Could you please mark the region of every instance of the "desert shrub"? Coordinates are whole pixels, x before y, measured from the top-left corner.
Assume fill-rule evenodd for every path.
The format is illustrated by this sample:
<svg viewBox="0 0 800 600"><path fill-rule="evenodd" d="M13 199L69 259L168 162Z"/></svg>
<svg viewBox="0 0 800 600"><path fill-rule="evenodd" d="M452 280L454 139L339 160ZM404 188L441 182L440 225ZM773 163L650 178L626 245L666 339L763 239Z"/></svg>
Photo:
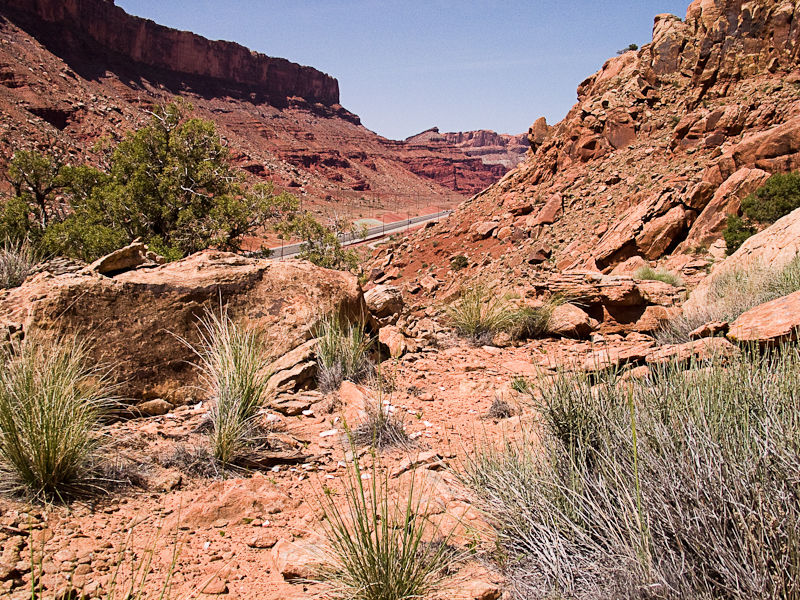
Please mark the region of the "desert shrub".
<svg viewBox="0 0 800 600"><path fill-rule="evenodd" d="M743 214L752 221L762 223L772 223L800 207L800 172L781 174L774 174L767 180L765 184L743 200L741 206Z"/></svg>
<svg viewBox="0 0 800 600"><path fill-rule="evenodd" d="M800 592L800 446L800 419L795 408L800 387L800 357L796 348L784 348L766 355L745 352L729 360L711 359L689 374L673 363L654 370L646 381L592 380L584 374L561 373L552 381L538 386L530 399L541 415L541 429L498 448L476 445L474 458L465 462L462 477L496 526L502 551L509 557L510 577L521 597L721 598L796 598Z"/></svg>
<svg viewBox="0 0 800 600"><path fill-rule="evenodd" d="M0 361L0 468L5 473L6 483L16 490L24 490L41 499L52 498L82 490L90 477L88 462L101 447L101 439L97 433L99 422L109 398L109 386L101 373L89 365L86 346L74 340L58 339L29 334L24 340L4 349Z"/></svg>
<svg viewBox="0 0 800 600"><path fill-rule="evenodd" d="M489 343L498 332L507 332L514 339L524 339L538 336L546 332L554 308L564 303L562 299L555 297L538 307L523 306L519 307L513 303L505 296L500 295L482 285L479 284L468 288L463 292L459 301L445 310L457 333L476 344Z"/></svg>
<svg viewBox="0 0 800 600"><path fill-rule="evenodd" d="M681 315L662 326L655 336L661 343L681 343L689 340L689 333L704 324L713 321L725 321L732 322L745 312L757 306L800 290L800 254L780 268L769 268L757 263L740 267L712 277L707 306L691 311L684 311Z"/></svg>
<svg viewBox="0 0 800 600"><path fill-rule="evenodd" d="M464 269L468 267L469 261L466 256L460 254L451 258L450 265L451 270L455 271L459 271Z"/></svg>
<svg viewBox="0 0 800 600"><path fill-rule="evenodd" d="M287 239L297 239L301 240L298 257L325 268L348 271L356 271L361 263L361 257L357 250L345 248L342 244L340 237L345 233L346 223L340 220L333 223L332 227L328 227L317 221L309 211L302 214L294 215L277 227ZM353 239L366 237L366 229L351 228L349 232Z"/></svg>
<svg viewBox="0 0 800 600"><path fill-rule="evenodd" d="M415 469L408 473L407 499L392 498L394 491L400 489L397 481L391 480L388 471L379 469L377 456L373 455L373 467L366 473L356 460L348 468L343 491L341 495L326 487L322 491L320 503L324 514L330 548L329 564L320 575L328 582L331 597L358 600L408 600L422 598L439 587L443 579L443 573L455 559L448 543L453 531L444 532L427 517L433 493L418 484Z"/></svg>
<svg viewBox="0 0 800 600"><path fill-rule="evenodd" d="M636 271L633 275L634 279L660 281L676 287L682 286L682 280L676 275L667 271L661 270L655 270L648 266L644 266Z"/></svg>
<svg viewBox="0 0 800 600"><path fill-rule="evenodd" d="M337 316L331 315L322 319L316 327L316 335L318 339L317 358L317 378L319 389L326 393L338 389L344 380L357 382L369 376L373 370L373 365L368 354L373 344L362 323L352 323L344 324Z"/></svg>
<svg viewBox="0 0 800 600"><path fill-rule="evenodd" d="M622 55L630 51L636 51L640 48L637 44L633 43L628 46L617 51L617 55Z"/></svg>
<svg viewBox="0 0 800 600"><path fill-rule="evenodd" d="M192 347L200 359L199 365L204 381L215 401L211 405L210 416L212 425L211 444L213 456L224 468L236 460L253 439L256 428L257 413L268 399L271 393L268 383L270 375L268 354L263 342L255 330L242 328L224 310L218 315L209 309L199 323L200 341L199 347Z"/></svg>
<svg viewBox="0 0 800 600"><path fill-rule="evenodd" d="M498 395L495 395L488 411L484 417L488 419L506 419L516 414L514 407L504 398Z"/></svg>
<svg viewBox="0 0 800 600"><path fill-rule="evenodd" d="M732 254L741 246L744 241L757 232L757 224L771 224L800 207L800 172L781 174L775 174L770 177L763 186L742 200L741 207L744 218L737 215L730 215L727 220L727 225L723 232L728 254Z"/></svg>
<svg viewBox="0 0 800 600"><path fill-rule="evenodd" d="M756 228L750 225L743 219L737 215L729 215L727 218L727 226L722 232L726 245L726 254L730 255L737 251L747 239L756 233Z"/></svg>
<svg viewBox="0 0 800 600"><path fill-rule="evenodd" d="M4 245L0 250L0 289L7 289L20 286L37 262L37 255L33 247L29 241L25 240L19 243L13 243L7 240Z"/></svg>
<svg viewBox="0 0 800 600"><path fill-rule="evenodd" d="M555 309L565 303L564 299L558 296L553 296L540 305L535 307L529 306L523 306L516 309L512 312L512 322L508 328L509 333L513 339L518 340L534 338L539 337L547 333L551 318Z"/></svg>

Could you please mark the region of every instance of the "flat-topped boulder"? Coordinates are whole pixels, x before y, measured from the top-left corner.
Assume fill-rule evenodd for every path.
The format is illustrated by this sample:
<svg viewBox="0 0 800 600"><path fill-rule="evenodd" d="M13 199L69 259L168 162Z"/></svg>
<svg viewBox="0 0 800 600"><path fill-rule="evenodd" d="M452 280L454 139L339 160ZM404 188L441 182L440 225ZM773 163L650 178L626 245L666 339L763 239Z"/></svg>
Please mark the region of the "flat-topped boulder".
<svg viewBox="0 0 800 600"><path fill-rule="evenodd" d="M112 278L87 271L56 276L43 272L27 280L21 287L0 293L0 327L22 329L25 333L38 330L57 335L78 335L90 345L92 363L110 367L120 386L118 395L131 398L162 398L176 404L198 395L196 370L191 363L197 359L182 339L193 345L199 342L197 324L207 309L220 312L220 304L226 308L233 319L262 332L272 354L279 357L309 340L316 324L323 315L334 312L351 321L360 321L369 315L360 286L353 274L324 269L303 261L274 261L241 257L235 254L207 251L162 266L128 271Z"/></svg>

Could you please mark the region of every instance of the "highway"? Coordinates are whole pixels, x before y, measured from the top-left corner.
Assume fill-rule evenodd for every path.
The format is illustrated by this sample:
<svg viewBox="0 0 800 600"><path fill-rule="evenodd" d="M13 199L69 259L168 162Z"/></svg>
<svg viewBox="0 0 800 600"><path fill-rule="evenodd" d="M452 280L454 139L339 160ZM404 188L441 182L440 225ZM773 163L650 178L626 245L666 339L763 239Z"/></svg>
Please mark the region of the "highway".
<svg viewBox="0 0 800 600"><path fill-rule="evenodd" d="M410 229L412 227L432 221L437 221L442 218L447 217L452 211L449 210L427 215L424 215L369 228L365 237L354 237L349 233L340 234L339 238L343 246L379 239L397 232ZM270 248L273 252L271 258L279 260L286 258L292 258L299 254L301 243L296 243Z"/></svg>

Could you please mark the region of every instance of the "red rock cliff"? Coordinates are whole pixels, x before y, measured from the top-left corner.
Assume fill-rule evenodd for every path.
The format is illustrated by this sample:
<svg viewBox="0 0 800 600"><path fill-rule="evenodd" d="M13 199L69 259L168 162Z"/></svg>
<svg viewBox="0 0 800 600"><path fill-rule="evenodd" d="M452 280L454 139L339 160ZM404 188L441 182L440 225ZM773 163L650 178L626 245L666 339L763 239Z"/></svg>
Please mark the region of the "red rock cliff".
<svg viewBox="0 0 800 600"><path fill-rule="evenodd" d="M0 0L0 5L33 14L46 21L66 24L84 33L110 50L125 55L137 62L179 73L209 77L246 85L266 94L271 103L279 102L298 95L309 102L331 106L339 103L339 90L337 80L315 69L250 51L239 44L222 41L212 41L189 32L174 30L144 19L129 15L110 0Z"/></svg>

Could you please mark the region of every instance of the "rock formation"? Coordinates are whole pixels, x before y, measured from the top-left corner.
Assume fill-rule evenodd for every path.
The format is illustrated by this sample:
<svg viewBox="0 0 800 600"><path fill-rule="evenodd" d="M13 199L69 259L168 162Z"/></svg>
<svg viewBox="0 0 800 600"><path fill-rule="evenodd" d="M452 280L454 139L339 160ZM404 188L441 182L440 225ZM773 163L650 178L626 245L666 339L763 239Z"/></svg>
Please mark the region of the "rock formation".
<svg viewBox="0 0 800 600"><path fill-rule="evenodd" d="M689 6L685 20L671 15L656 16L652 44L607 60L601 70L578 85L578 101L563 121L551 127L541 118L533 124L527 137L531 147L526 160L491 188L465 202L449 219L392 250L393 260L402 265L394 280L417 290L422 264L433 265L425 275L439 280L439 297L454 293L461 281L479 277L483 282L524 295L554 272L575 269L611 272L628 260L655 266L657 262L690 282L697 282L725 248L721 237L728 215L739 213L741 200L764 183L771 174L800 168L800 60L797 49L800 30L800 7L774 0L748 4L739 0L696 0ZM449 270L451 257L464 254L471 266L458 272Z"/></svg>

